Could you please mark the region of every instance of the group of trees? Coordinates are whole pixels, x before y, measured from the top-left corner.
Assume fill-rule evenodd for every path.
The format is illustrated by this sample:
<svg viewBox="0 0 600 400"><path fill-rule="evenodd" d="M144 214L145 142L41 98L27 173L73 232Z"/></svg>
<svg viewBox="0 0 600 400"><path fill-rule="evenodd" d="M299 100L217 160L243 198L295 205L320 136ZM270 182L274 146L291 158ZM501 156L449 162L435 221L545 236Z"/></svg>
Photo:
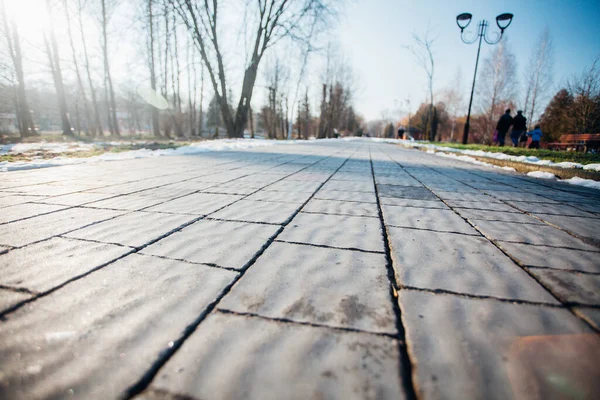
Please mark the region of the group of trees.
<svg viewBox="0 0 600 400"><path fill-rule="evenodd" d="M201 134L204 125L213 128L217 136L221 126L229 137L242 137L245 129L262 124L271 138L291 136L295 118L302 123L303 135L309 133L314 122L308 102L309 87L301 86L310 54L314 52L321 33L328 28L335 11L333 0L264 0L240 1L243 17L217 0L199 2L191 0L133 0L125 3L112 0L89 2L82 0L44 0L48 24L39 32L41 47L28 43L32 54L24 55L21 34L28 27L17 24L4 2L0 0L0 54L9 55L8 62L0 62L0 94L9 96L21 136L35 135L38 129L59 129L66 135L76 134L120 136L124 131L150 131L156 137L189 137ZM286 62L294 65L294 71L286 77L281 74L289 66L279 62L274 82L270 80L266 104L259 108L259 121L255 121L252 100L266 55L279 53L286 46L300 49L296 57L285 57ZM140 61L133 65L131 79L114 80L115 61L113 57L124 28L111 20L118 14L128 13L133 22L127 29L126 36L136 35ZM43 81L52 80L56 108L50 119L31 107L32 87L40 83L27 75L34 63L49 74ZM350 96L347 88L328 81L327 118L336 120L326 123L325 134L336 128L346 116ZM207 107L205 99L205 85L211 99ZM236 39L226 33L236 27Z"/></svg>

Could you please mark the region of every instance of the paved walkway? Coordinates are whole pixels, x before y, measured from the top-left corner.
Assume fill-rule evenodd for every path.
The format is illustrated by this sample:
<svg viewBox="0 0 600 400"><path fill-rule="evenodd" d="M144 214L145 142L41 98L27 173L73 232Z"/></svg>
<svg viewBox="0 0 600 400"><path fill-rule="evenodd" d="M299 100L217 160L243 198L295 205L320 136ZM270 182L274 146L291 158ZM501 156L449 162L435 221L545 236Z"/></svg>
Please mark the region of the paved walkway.
<svg viewBox="0 0 600 400"><path fill-rule="evenodd" d="M263 147L248 151L110 162L5 173L0 180L0 399L72 398L215 399L420 399L597 398L600 393L600 192L476 166L386 144L342 140L316 143Z"/></svg>

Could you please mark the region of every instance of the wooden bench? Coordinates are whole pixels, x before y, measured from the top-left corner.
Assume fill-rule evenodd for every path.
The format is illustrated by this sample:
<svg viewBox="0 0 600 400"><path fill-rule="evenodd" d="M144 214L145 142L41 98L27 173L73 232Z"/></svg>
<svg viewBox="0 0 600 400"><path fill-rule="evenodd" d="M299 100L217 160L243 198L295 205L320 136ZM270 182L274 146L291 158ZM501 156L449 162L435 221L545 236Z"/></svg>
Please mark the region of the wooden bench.
<svg viewBox="0 0 600 400"><path fill-rule="evenodd" d="M582 152L586 153L591 150L596 150L600 149L600 134L568 134L560 136L560 142L552 143L547 143L547 148L551 150L561 150Z"/></svg>

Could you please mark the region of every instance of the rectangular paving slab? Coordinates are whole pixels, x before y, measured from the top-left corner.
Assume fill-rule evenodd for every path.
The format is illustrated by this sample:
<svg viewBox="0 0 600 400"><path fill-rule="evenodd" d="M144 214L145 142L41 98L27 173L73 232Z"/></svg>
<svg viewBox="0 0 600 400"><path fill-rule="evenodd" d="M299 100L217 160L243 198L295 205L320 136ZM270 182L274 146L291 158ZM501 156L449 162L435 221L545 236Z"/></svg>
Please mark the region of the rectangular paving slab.
<svg viewBox="0 0 600 400"><path fill-rule="evenodd" d="M534 268L527 269L564 302L572 302L585 305L600 306L600 275L594 275L571 271L554 270Z"/></svg>
<svg viewBox="0 0 600 400"><path fill-rule="evenodd" d="M8 398L23 398L34 399L68 397L85 398L116 398L121 396L127 388L142 377L149 367L172 342L179 339L186 327L199 317L206 308L233 279L235 273L209 267L139 255L131 255L26 306L11 314L0 325L0 363L2 371L3 394Z"/></svg>
<svg viewBox="0 0 600 400"><path fill-rule="evenodd" d="M565 232L550 226L522 224L506 222L478 220L474 222L475 226L481 230L483 234L496 240L525 243L530 244L572 248L586 250L598 250L595 246L589 245Z"/></svg>
<svg viewBox="0 0 600 400"><path fill-rule="evenodd" d="M383 184L377 184L378 191L379 197L389 197L410 199L419 200L423 200L434 201L438 199L430 190L424 187L406 186L389 185Z"/></svg>
<svg viewBox="0 0 600 400"><path fill-rule="evenodd" d="M123 214L123 211L79 208L72 208L65 210L56 212L6 224L0 232L0 244L18 247L35 242L53 237L99 221L105 220Z"/></svg>
<svg viewBox="0 0 600 400"><path fill-rule="evenodd" d="M145 211L154 211L172 213L198 215L207 215L224 207L244 197L239 195L199 193L196 193L168 201L156 206L145 209Z"/></svg>
<svg viewBox="0 0 600 400"><path fill-rule="evenodd" d="M386 260L384 254L369 254L345 250L329 249L275 242L265 252L223 300L218 307L239 312L255 313L263 316L331 326L359 329L366 331L388 333L396 333L396 322L390 294L390 284L387 277Z"/></svg>
<svg viewBox="0 0 600 400"><path fill-rule="evenodd" d="M508 253L524 265L528 266L554 268L555 269L574 270L596 273L600 273L600 253L596 252L566 249L543 246L505 242L498 242L499 245Z"/></svg>
<svg viewBox="0 0 600 400"><path fill-rule="evenodd" d="M455 208L455 211L463 217L469 219L470 221L483 220L502 221L509 222L533 224L543 225L545 223L529 215L516 212L505 212L486 210L466 208Z"/></svg>
<svg viewBox="0 0 600 400"><path fill-rule="evenodd" d="M327 200L349 201L356 202L360 202L375 203L377 202L376 198L375 193L363 192L351 192L332 190L320 190L315 194L314 198L318 199Z"/></svg>
<svg viewBox="0 0 600 400"><path fill-rule="evenodd" d="M383 205L389 205L407 207L428 208L445 209L449 209L442 201L438 200L420 200L399 198L387 197L380 197L380 203Z"/></svg>
<svg viewBox="0 0 600 400"><path fill-rule="evenodd" d="M413 228L430 230L448 232L454 232L475 235L479 235L477 231L462 218L451 210L391 206L387 205L381 205L386 226L392 226Z"/></svg>
<svg viewBox="0 0 600 400"><path fill-rule="evenodd" d="M308 192L290 192L268 191L261 190L245 198L246 200L257 201L282 202L292 203L297 204L303 204L311 197L312 193Z"/></svg>
<svg viewBox="0 0 600 400"><path fill-rule="evenodd" d="M403 290L399 294L408 348L413 364L415 390L419 398L432 399L497 399L501 400L514 398L514 392L523 390L512 378L520 373L523 360L512 350L524 340L541 340L545 337L567 339L571 336L573 341L580 341L581 334L587 334L596 344L596 352L600 345L600 339L582 322L567 310L562 309L510 303L491 300L469 299L464 297ZM548 385L544 379L549 375L555 375L565 368L575 367L580 359L588 356L589 348L555 360L552 364L528 358L531 363L530 374L542 378L542 382L532 380L528 382L530 391L537 384ZM552 341L548 339L544 352L554 350ZM577 387L578 382L569 382L573 387Z"/></svg>
<svg viewBox="0 0 600 400"><path fill-rule="evenodd" d="M344 215L361 216L374 217L378 218L378 209L376 204L370 203L364 203L340 201L331 200L311 199L302 210L303 212L307 212L329 214L337 214Z"/></svg>
<svg viewBox="0 0 600 400"><path fill-rule="evenodd" d="M5 254L0 255L0 284L20 288L25 288L38 292L43 292L53 288L75 277L82 275L95 268L119 257L132 250L124 247L64 238L54 238L27 247L13 250Z"/></svg>
<svg viewBox="0 0 600 400"><path fill-rule="evenodd" d="M281 228L274 225L256 224L227 221L201 220L149 246L141 251L143 253L198 263L213 264L227 268L240 269L246 265L258 251L262 249L270 238Z"/></svg>
<svg viewBox="0 0 600 400"><path fill-rule="evenodd" d="M578 236L586 239L586 241L596 244L596 245L600 251L600 219L596 218L582 217L573 217L556 215L540 214L536 214L538 217L551 224L557 226Z"/></svg>
<svg viewBox="0 0 600 400"><path fill-rule="evenodd" d="M211 215L211 218L239 221L258 222L263 223L282 224L289 220L300 207L300 204L288 203L279 203L259 201L241 200Z"/></svg>
<svg viewBox="0 0 600 400"><path fill-rule="evenodd" d="M193 398L212 400L231 399L293 400L316 399L348 400L353 399L405 399L400 378L397 343L394 339L370 334L340 331L323 328L288 324L244 316L217 314L207 318L159 373L150 388ZM152 394L142 395L141 399L153 399Z"/></svg>
<svg viewBox="0 0 600 400"><path fill-rule="evenodd" d="M134 247L139 247L157 239L175 229L193 220L196 216L167 214L144 212L133 212L122 216L77 230L65 235L67 237L83 239L116 244Z"/></svg>
<svg viewBox="0 0 600 400"><path fill-rule="evenodd" d="M47 198L38 201L48 204L56 204L68 206L77 206L105 199L116 195L112 194L108 194L88 192L79 192L65 195Z"/></svg>
<svg viewBox="0 0 600 400"><path fill-rule="evenodd" d="M111 198L87 204L86 206L89 207L122 210L129 210L131 211L138 210L150 207L166 201L166 199L162 198L148 196L144 196L137 194L130 194Z"/></svg>
<svg viewBox="0 0 600 400"><path fill-rule="evenodd" d="M0 224L31 217L38 215L45 214L67 208L65 206L45 204L26 203L2 208L0 208Z"/></svg>
<svg viewBox="0 0 600 400"><path fill-rule="evenodd" d="M336 247L342 248L384 252L384 248L380 222L378 219L361 217L332 215L323 215L299 213L286 227L282 233L278 236L278 240Z"/></svg>
<svg viewBox="0 0 600 400"><path fill-rule="evenodd" d="M507 299L557 304L556 300L542 287L524 271L485 238L462 235L414 230L389 227L388 232L395 269L401 284L411 287L436 290L441 289L470 295L489 296Z"/></svg>

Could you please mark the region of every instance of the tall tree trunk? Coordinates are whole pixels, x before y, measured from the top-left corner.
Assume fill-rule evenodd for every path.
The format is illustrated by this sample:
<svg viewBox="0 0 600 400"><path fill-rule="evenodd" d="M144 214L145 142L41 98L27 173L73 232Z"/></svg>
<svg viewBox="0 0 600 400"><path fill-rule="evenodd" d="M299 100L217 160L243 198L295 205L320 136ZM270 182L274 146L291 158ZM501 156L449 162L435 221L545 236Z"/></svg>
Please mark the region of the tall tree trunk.
<svg viewBox="0 0 600 400"><path fill-rule="evenodd" d="M108 23L106 13L106 0L101 0L102 10L102 27L103 47L104 65L106 82L108 87L109 101L109 119L111 123L113 131L111 133L117 136L120 136L119 127L116 112L116 103L112 80L110 72L108 53L107 25Z"/></svg>
<svg viewBox="0 0 600 400"><path fill-rule="evenodd" d="M84 54L84 65L86 72L88 83L90 90L92 100L93 114L94 121L90 130L93 135L103 135L103 129L99 109L97 98L96 90L93 84L91 73L86 41L83 29L82 15L82 11L83 7L81 1L82 0L78 0L78 12L79 26Z"/></svg>
<svg viewBox="0 0 600 400"><path fill-rule="evenodd" d="M248 110L249 114L249 120L251 136L251 139L254 139L255 137L254 121L253 116L253 111L251 106L250 105Z"/></svg>
<svg viewBox="0 0 600 400"><path fill-rule="evenodd" d="M5 13L4 1L1 2L5 34L7 40L8 48L14 67L17 79L17 86L15 90L16 105L15 105L20 134L22 138L37 134L32 118L26 93L25 83L23 69L22 57L19 32L14 19L12 22L12 33L8 23L8 19Z"/></svg>
<svg viewBox="0 0 600 400"><path fill-rule="evenodd" d="M155 57L154 50L154 18L152 6L153 4L153 0L148 0L148 12L149 34L149 60L150 78L151 88L155 93L157 88L156 83ZM160 137L160 123L159 110L155 107L151 105L152 132L154 137Z"/></svg>
<svg viewBox="0 0 600 400"><path fill-rule="evenodd" d="M204 64L205 63L201 62L201 70L200 75L201 73L200 80L201 78L200 97L199 104L198 127L198 135L202 137L203 129L204 116L203 111L204 86L205 79L204 72Z"/></svg>
<svg viewBox="0 0 600 400"><path fill-rule="evenodd" d="M50 38L50 43L48 43L48 39L44 34L44 39L51 69L54 83L58 99L58 107L60 115L63 135L70 136L73 134L71 124L69 120L68 111L60 63L57 44L52 20L50 0L46 0L46 4L47 12L50 16L50 26L49 30Z"/></svg>
<svg viewBox="0 0 600 400"><path fill-rule="evenodd" d="M65 14L67 21L67 25L70 47L71 47L73 62L75 69L79 91L83 102L85 119L86 123L86 133L89 134L90 127L91 123L89 104L84 88L83 82L80 71L79 67L78 58L76 54L72 32L71 21L67 1L63 0L63 5L65 10Z"/></svg>

